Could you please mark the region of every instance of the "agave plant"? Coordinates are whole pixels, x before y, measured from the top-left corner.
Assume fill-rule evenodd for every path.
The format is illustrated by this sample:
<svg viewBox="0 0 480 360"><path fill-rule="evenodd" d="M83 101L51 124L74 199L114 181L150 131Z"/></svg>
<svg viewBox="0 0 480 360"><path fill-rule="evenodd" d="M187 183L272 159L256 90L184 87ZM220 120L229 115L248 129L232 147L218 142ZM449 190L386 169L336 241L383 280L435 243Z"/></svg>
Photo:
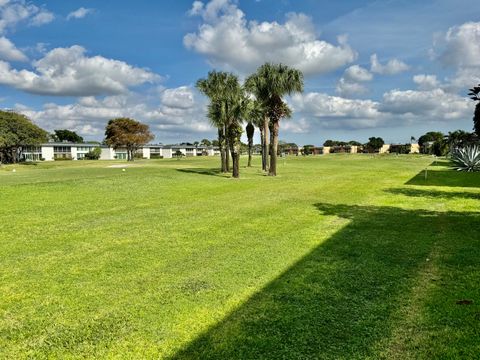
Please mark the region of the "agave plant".
<svg viewBox="0 0 480 360"><path fill-rule="evenodd" d="M458 171L466 171L471 172L476 171L480 171L480 146L474 145L472 146L468 146L464 148L460 148L456 149L452 152L452 160L455 166Z"/></svg>

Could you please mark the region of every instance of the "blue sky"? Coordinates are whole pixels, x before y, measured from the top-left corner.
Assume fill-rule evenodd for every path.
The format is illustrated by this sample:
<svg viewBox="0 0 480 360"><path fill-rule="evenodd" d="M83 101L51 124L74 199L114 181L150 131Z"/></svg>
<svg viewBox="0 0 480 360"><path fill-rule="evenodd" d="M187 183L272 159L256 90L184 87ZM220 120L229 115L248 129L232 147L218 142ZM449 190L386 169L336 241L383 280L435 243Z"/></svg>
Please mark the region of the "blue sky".
<svg viewBox="0 0 480 360"><path fill-rule="evenodd" d="M305 92L287 99L295 115L281 124L281 139L302 144L311 143L320 145L327 139L366 141L370 136L382 136L387 142L406 142L430 130L450 131L457 129L471 130L474 103L466 97L468 88L480 82L480 8L469 1L411 1L389 0L385 1L243 0L182 1L115 1L111 0L51 1L0 0L0 107L19 110L48 130L67 128L75 130L88 139L102 140L105 123L112 117L129 116L149 124L159 143L213 139L216 133L205 117L206 99L193 88L196 80L212 69L232 71L244 78L265 61L280 61L305 72Z"/></svg>

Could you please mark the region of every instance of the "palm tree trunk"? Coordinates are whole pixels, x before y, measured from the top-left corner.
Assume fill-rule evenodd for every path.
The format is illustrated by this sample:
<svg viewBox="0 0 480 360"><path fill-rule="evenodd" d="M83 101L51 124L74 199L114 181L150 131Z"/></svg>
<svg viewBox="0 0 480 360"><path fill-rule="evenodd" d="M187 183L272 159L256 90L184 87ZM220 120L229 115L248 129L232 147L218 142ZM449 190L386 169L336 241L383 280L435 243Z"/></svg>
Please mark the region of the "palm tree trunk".
<svg viewBox="0 0 480 360"><path fill-rule="evenodd" d="M218 130L218 137L219 145L221 160L221 170L222 174L227 172L226 158L226 152L228 152L228 149L226 149L225 136L224 127L219 127Z"/></svg>
<svg viewBox="0 0 480 360"><path fill-rule="evenodd" d="M252 160L252 156L253 140L251 137L249 140L248 138L248 162L247 166L249 167L253 166L251 164Z"/></svg>
<svg viewBox="0 0 480 360"><path fill-rule="evenodd" d="M268 132L269 126L269 120L268 116L264 116L264 126L263 124L264 131L264 140L262 152L262 155L264 158L263 170L267 172L269 171L268 157L269 147L269 142L268 140L269 136Z"/></svg>
<svg viewBox="0 0 480 360"><path fill-rule="evenodd" d="M280 122L276 121L272 123L271 130L271 134L270 155L270 163L269 176L276 176L277 161L278 141L279 127L279 123Z"/></svg>
<svg viewBox="0 0 480 360"><path fill-rule="evenodd" d="M229 129L228 136L227 136L231 153L232 161L232 174L233 178L239 178L239 165L241 145L241 134L242 132L237 129L238 126L234 124L230 124Z"/></svg>
<svg viewBox="0 0 480 360"><path fill-rule="evenodd" d="M264 134L263 127L261 127L260 130L261 145L262 163L262 170L266 169L265 168L265 166L266 160L265 162L264 143Z"/></svg>
<svg viewBox="0 0 480 360"><path fill-rule="evenodd" d="M17 162L17 148L15 147L13 147L11 151L12 161L13 164L16 164Z"/></svg>
<svg viewBox="0 0 480 360"><path fill-rule="evenodd" d="M232 159L232 174L233 178L239 178L239 169L240 149L240 142L238 141L229 141L231 142L230 147Z"/></svg>
<svg viewBox="0 0 480 360"><path fill-rule="evenodd" d="M226 172L229 172L230 170L230 165L229 152L228 150L230 146L229 145L229 141L228 130L227 125L224 125L225 137L225 146L226 152L225 150L226 157L225 164L226 168Z"/></svg>

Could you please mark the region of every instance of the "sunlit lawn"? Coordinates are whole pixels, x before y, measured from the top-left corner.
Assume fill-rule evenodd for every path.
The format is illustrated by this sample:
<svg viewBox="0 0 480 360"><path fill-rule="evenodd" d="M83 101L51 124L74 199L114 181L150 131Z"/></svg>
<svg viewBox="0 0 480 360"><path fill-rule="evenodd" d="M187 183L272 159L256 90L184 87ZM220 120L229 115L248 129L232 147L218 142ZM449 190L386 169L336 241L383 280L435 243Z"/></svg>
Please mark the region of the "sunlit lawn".
<svg viewBox="0 0 480 360"><path fill-rule="evenodd" d="M460 173L450 170L444 160L433 165L430 157L404 156L334 155L280 160L277 179L262 175L257 157L253 169L242 168L240 181L217 173L218 158L140 161L125 169L108 167L119 162L61 162L0 168L0 358L192 358L203 359L426 358L478 358L480 351L480 174Z"/></svg>

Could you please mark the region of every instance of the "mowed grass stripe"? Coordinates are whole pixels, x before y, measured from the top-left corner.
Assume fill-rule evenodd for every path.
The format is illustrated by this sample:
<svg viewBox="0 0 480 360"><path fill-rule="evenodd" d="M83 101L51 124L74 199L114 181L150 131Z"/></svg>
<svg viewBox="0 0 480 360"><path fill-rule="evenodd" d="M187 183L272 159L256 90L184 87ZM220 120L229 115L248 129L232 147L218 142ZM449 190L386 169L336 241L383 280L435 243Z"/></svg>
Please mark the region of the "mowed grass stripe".
<svg viewBox="0 0 480 360"><path fill-rule="evenodd" d="M0 215L7 220L0 228L2 250L0 344L5 356L62 357L188 357L189 352L178 352L183 347L203 358L219 358L344 357L381 356L389 346L388 338L398 326L395 311L422 272L424 260L435 245L431 237L438 220L438 212L465 213L465 222L477 223L473 210L477 189L456 187L456 196L432 198L432 191L455 193L448 187L430 186L429 182L405 185L431 163L430 158L402 156L398 157L335 156L317 158L291 158L279 163L280 177L273 179L262 175L257 157L253 169L242 169L242 179L236 181L215 172L218 159L190 159L141 162L126 170L106 168L103 162L79 163L68 162L43 170L45 164L18 170L17 175L31 173L31 180L23 176L16 184L14 174L0 175L0 184L7 176L11 185L1 184L0 199L9 206L0 208ZM464 223L449 214L446 238L454 236L453 228ZM432 328L443 328L435 317L432 325L417 337L427 340ZM462 251L468 242L454 244L451 253ZM420 309L427 301L423 296L416 302ZM443 175L449 169L431 167ZM478 279L472 266L469 278ZM44 182L35 185L40 172ZM463 278L462 282L467 289L471 283ZM460 202L457 196L468 192ZM441 311L451 311L450 305Z"/></svg>

